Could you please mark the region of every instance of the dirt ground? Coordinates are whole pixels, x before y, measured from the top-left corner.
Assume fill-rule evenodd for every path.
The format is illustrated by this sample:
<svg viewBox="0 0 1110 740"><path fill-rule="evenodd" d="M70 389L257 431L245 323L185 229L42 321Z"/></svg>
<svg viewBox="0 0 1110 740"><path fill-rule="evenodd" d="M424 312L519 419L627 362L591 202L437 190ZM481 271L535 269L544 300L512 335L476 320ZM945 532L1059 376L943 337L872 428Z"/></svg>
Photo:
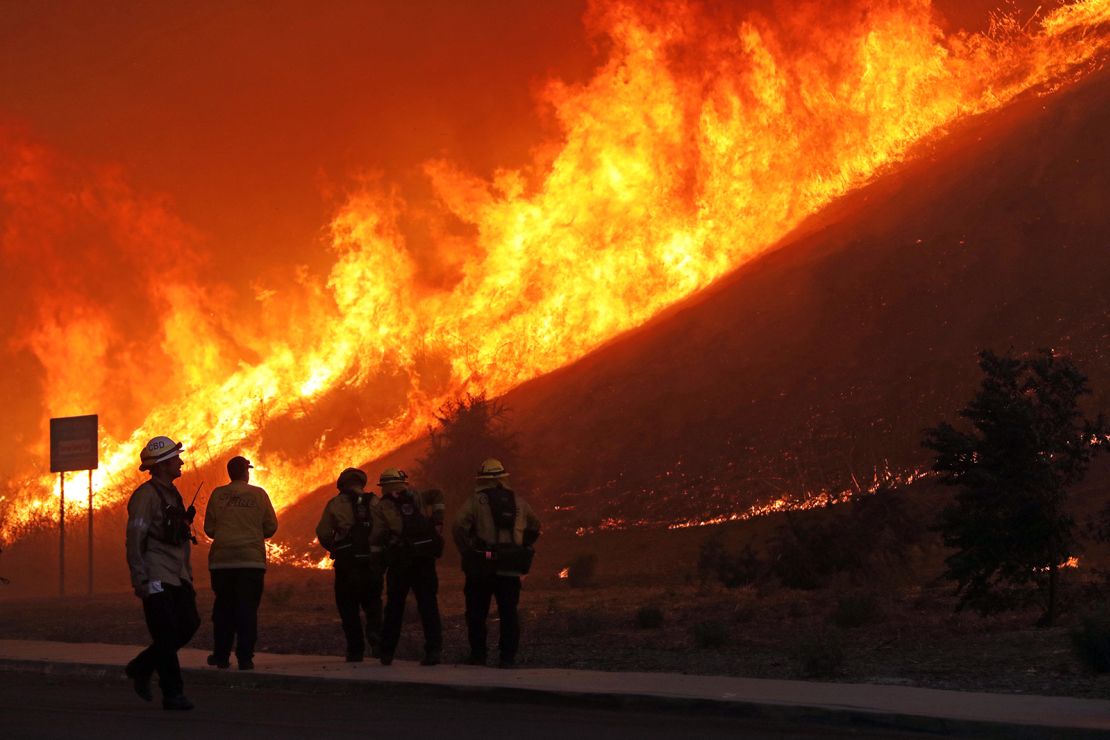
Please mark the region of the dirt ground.
<svg viewBox="0 0 1110 740"><path fill-rule="evenodd" d="M733 552L753 543L765 560L771 556L766 544L786 519L778 514L724 525L673 530L642 528L578 535L555 531L541 538L532 574L525 580L521 603L523 637L519 660L523 665L619 671L653 671L906 685L950 689L1110 698L1110 675L1090 674L1074 653L1069 634L1085 611L1104 605L1110 588L1110 546L1087 543L1079 568L1063 571L1062 614L1055 628L1033 628L1039 614L1031 609L989 617L957 611L951 583L942 580L944 550L935 536L927 537L884 566L876 563L862 574L831 577L824 588L797 591L766 575L754 585L728 589L698 566L700 554L707 541L718 537ZM148 640L140 605L126 589L125 572L96 581L115 593L59 598L20 596L14 589L35 576L9 567L14 583L0 590L0 638L140 644ZM270 566L260 613L258 651L342 656L345 648L334 603L331 571ZM459 556L449 549L438 567L446 660L458 660L468 654ZM202 625L191 645L204 649L211 647L211 595L203 548L193 555ZM398 658L419 658L423 642L414 602L410 597ZM926 489L903 499L910 519L931 522L942 501ZM596 557L595 573L577 586L559 576L569 565ZM833 509L800 513L794 521L825 519ZM490 648L495 653L497 627L495 615L490 624Z"/></svg>
<svg viewBox="0 0 1110 740"><path fill-rule="evenodd" d="M1110 698L1110 676L1089 674L1074 655L1067 632L1075 616L1067 616L1053 629L1033 629L1034 613L1016 613L990 618L953 612L951 596L942 589L908 589L895 597L879 598L875 608L864 610L869 623L856 627L836 626L833 616L843 589L802 592L778 588L764 594L750 588L728 589L715 584L630 585L604 584L574 588L553 578L527 579L522 597L523 641L520 656L522 665L625 671L652 671L891 684L967 690ZM128 594L8 601L0 602L0 638L141 644L147 638L138 602ZM259 652L343 655L343 642L333 602L330 572L277 569L270 572L260 614ZM467 653L460 574L447 567L441 569L440 607L444 618L446 659L459 660ZM414 604L410 601L398 657L418 658L423 643ZM211 592L202 585L198 597L203 623L191 645L203 648L211 645ZM662 625L650 628L638 625L638 612L647 605L662 613ZM491 647L496 644L496 621L491 619Z"/></svg>

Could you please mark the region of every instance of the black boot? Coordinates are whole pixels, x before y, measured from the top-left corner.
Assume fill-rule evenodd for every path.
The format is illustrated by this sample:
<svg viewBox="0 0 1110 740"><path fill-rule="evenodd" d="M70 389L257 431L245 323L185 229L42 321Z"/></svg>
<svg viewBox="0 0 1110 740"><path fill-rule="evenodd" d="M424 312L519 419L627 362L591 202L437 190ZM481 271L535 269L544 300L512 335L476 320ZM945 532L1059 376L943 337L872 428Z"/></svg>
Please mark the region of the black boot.
<svg viewBox="0 0 1110 740"><path fill-rule="evenodd" d="M221 657L215 654L210 654L207 658L207 664L210 666L214 666L220 669L226 669L230 667L230 660L229 656Z"/></svg>
<svg viewBox="0 0 1110 740"><path fill-rule="evenodd" d="M153 696L150 685L150 675L140 675L133 664L129 663L124 670L128 678L132 679L135 692L142 699L148 702L152 701Z"/></svg>
<svg viewBox="0 0 1110 740"><path fill-rule="evenodd" d="M433 666L438 665L441 661L441 651L437 649L426 651L424 658L421 660L420 665L425 666Z"/></svg>

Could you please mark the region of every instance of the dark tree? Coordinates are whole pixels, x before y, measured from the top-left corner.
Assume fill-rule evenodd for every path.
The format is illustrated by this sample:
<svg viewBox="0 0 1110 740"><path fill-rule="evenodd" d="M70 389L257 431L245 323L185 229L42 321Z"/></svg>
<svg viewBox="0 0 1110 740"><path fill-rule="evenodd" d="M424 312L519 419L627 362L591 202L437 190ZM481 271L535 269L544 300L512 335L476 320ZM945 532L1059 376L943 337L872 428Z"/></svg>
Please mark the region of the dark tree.
<svg viewBox="0 0 1110 740"><path fill-rule="evenodd" d="M1059 567L1077 552L1075 524L1067 509L1067 489L1083 477L1097 448L1091 443L1102 434L1103 420L1088 421L1079 407L1079 397L1088 394L1087 379L1070 360L1045 350L1024 359L982 351L979 364L984 376L977 394L960 413L974 428L966 433L944 422L926 432L924 446L937 452L933 467L945 484L959 487L955 500L942 511L938 525L945 544L956 550L946 560L946 578L955 581L961 598L957 610L967 605L985 614L1039 602L1044 612L1038 625L1051 625L1056 617Z"/></svg>
<svg viewBox="0 0 1110 740"><path fill-rule="evenodd" d="M500 401L487 399L484 394L468 395L447 403L436 413L437 425L429 429L429 440L426 455L418 460L421 476L425 480L442 488L450 501L457 504L474 490L475 475L483 460L492 457L500 459L515 479L519 479L519 471L514 470L517 448L515 436L509 426L509 409Z"/></svg>

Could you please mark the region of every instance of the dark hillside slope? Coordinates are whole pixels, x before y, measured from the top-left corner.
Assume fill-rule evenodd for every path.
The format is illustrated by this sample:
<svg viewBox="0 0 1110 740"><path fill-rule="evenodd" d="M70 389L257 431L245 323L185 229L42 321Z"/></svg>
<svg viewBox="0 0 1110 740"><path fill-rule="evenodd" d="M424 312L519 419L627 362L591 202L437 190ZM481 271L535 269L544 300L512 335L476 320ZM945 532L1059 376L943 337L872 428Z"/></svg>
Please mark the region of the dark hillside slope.
<svg viewBox="0 0 1110 740"><path fill-rule="evenodd" d="M743 510L756 499L861 482L879 465L908 469L926 464L919 443L921 428L954 416L977 384L976 352L984 347L1022 352L1048 346L1072 353L1092 380L1092 406L1110 409L1110 75L1103 73L1060 96L1026 102L971 124L936 146L930 155L846 199L808 226L808 233L753 263L682 307L563 370L523 386L508 395L543 503L576 507L564 520L571 525L595 524L604 517L671 521Z"/></svg>
<svg viewBox="0 0 1110 740"><path fill-rule="evenodd" d="M1025 102L968 124L935 146L926 156L828 208L774 252L741 269L711 289L567 368L524 385L508 395L538 505L567 527L597 525L602 519L672 521L733 512L770 497L866 481L877 464L909 469L924 464L919 431L962 406L977 381L976 352L983 347L1024 351L1048 345L1073 352L1092 380L1098 404L1110 410L1110 75L1104 72L1060 95ZM285 511L283 531L299 550L308 541L329 485ZM423 446L417 442L367 466L372 472L386 464L410 465Z"/></svg>

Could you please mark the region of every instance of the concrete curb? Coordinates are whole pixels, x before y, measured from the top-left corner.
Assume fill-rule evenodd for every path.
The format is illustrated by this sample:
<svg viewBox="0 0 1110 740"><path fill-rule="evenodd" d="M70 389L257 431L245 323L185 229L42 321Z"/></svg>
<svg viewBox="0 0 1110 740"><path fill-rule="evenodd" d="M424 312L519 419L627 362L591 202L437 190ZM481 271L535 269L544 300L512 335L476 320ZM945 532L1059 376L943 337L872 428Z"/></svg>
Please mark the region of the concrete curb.
<svg viewBox="0 0 1110 740"><path fill-rule="evenodd" d="M188 684L247 690L269 689L299 692L353 695L372 691L376 696L400 694L496 701L614 710L627 709L730 717L848 729L887 729L949 736L999 738L1108 738L1109 732L1070 727L1036 726L866 710L854 707L809 706L801 704L779 704L742 699L688 698L631 693L598 693L518 687L449 684L432 681L418 682L383 679L317 677L182 667ZM119 682L123 691L127 683L120 665L0 658L0 671L89 678L104 682Z"/></svg>

